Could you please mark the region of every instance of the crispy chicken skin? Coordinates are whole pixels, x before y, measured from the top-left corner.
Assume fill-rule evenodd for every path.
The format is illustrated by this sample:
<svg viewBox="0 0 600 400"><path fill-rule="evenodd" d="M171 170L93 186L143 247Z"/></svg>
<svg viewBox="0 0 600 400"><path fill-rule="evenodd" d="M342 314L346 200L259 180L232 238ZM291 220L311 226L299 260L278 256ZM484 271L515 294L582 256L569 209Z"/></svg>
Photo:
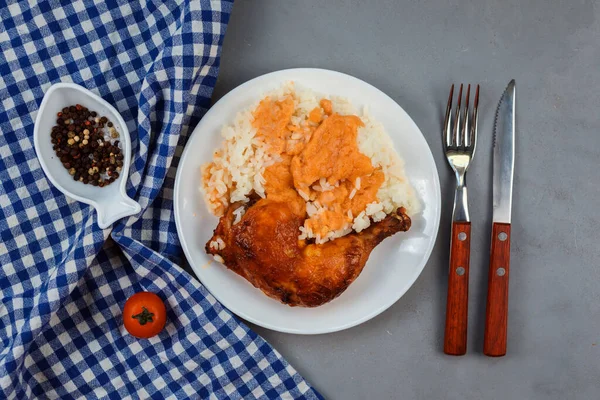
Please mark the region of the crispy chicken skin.
<svg viewBox="0 0 600 400"><path fill-rule="evenodd" d="M237 224L233 225L235 216L232 212L243 204L238 203L231 205L221 219L206 247L207 253L221 256L226 266L246 279L269 296L291 306L315 307L331 301L342 293L360 274L372 250L387 237L410 228L411 221L403 208L359 233L352 233L324 244L317 245L298 239L299 229L303 222L304 218L295 213L290 204L266 199L261 199L254 203L249 203L245 214ZM220 251L209 245L218 238L222 239L225 245Z"/></svg>

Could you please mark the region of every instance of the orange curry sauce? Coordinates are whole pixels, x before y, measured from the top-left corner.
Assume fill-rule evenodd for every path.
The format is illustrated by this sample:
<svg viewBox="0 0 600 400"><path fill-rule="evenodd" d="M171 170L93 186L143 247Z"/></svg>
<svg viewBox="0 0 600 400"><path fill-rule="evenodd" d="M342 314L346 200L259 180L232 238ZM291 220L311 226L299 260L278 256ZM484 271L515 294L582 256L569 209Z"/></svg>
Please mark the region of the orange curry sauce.
<svg viewBox="0 0 600 400"><path fill-rule="evenodd" d="M306 210L306 203L297 191L301 191L313 202L317 202L324 210L306 219L305 227L311 229L314 234L323 237L330 231L343 229L351 225L354 218L371 203L377 201L377 191L384 181L384 172L372 166L370 158L359 152L357 141L358 128L364 126L359 117L352 115L341 115L333 113L331 101L324 99L320 101L320 107L316 107L299 126L292 124L291 119L296 107L292 96L280 101L274 101L267 97L262 100L253 114L254 118L253 125L257 130L257 137L263 140L272 152L279 155L282 160L266 168L264 172L266 197L270 199L289 203L297 214L304 217ZM321 178L325 178L329 190L323 191L320 184ZM358 177L360 180L359 189L355 190Z"/></svg>

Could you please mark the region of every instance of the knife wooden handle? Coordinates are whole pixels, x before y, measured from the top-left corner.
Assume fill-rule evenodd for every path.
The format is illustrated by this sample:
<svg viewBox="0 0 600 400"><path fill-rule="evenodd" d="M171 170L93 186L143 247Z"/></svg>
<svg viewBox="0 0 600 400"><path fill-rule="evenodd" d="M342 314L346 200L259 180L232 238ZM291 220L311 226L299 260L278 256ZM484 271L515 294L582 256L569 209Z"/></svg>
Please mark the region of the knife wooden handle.
<svg viewBox="0 0 600 400"><path fill-rule="evenodd" d="M448 279L448 287L446 317L444 343L444 353L451 355L462 355L466 354L467 340L468 298L471 227L470 222L453 222L452 229L449 272Z"/></svg>
<svg viewBox="0 0 600 400"><path fill-rule="evenodd" d="M488 280L488 289L484 338L484 355L495 357L506 355L507 339L508 299L510 260L510 243L511 225L504 223L493 223L490 260Z"/></svg>

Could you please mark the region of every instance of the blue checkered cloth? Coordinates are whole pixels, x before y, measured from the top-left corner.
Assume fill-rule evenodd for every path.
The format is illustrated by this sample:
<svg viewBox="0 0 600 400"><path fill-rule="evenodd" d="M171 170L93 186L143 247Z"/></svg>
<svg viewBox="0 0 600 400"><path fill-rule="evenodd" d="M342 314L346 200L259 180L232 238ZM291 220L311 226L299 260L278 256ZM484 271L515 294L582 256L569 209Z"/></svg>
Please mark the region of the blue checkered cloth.
<svg viewBox="0 0 600 400"><path fill-rule="evenodd" d="M232 5L230 1L178 0L115 1L9 1L0 4L0 398L164 398L173 399L196 398L321 398L280 354L220 305L206 289L177 265L183 261L173 215L173 188L176 165L188 134L206 111L217 76L221 46ZM33 122L45 91L55 82L75 82L97 93L119 110L132 135L133 160L126 192L143 206L141 214L116 222L111 229L101 230L96 223L96 211L59 193L44 176L33 147ZM126 298L143 290L158 293L167 305L167 328L150 340L136 340L123 329L121 311Z"/></svg>

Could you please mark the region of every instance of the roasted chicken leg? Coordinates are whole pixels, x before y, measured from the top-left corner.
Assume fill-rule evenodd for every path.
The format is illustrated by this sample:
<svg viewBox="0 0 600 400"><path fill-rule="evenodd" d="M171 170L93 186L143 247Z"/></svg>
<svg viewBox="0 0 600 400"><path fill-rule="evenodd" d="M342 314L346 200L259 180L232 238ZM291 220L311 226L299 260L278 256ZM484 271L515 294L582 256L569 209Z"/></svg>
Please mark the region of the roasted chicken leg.
<svg viewBox="0 0 600 400"><path fill-rule="evenodd" d="M403 208L359 233L353 233L323 244L313 244L298 238L303 220L289 203L279 202L268 199L262 199L253 204L247 205L247 210L239 222L234 224L235 216L234 211L244 204L232 204L221 219L211 239L206 246L207 253L220 256L227 267L246 279L269 296L291 306L315 307L331 301L342 293L360 274L372 250L387 237L410 228L411 221Z"/></svg>

